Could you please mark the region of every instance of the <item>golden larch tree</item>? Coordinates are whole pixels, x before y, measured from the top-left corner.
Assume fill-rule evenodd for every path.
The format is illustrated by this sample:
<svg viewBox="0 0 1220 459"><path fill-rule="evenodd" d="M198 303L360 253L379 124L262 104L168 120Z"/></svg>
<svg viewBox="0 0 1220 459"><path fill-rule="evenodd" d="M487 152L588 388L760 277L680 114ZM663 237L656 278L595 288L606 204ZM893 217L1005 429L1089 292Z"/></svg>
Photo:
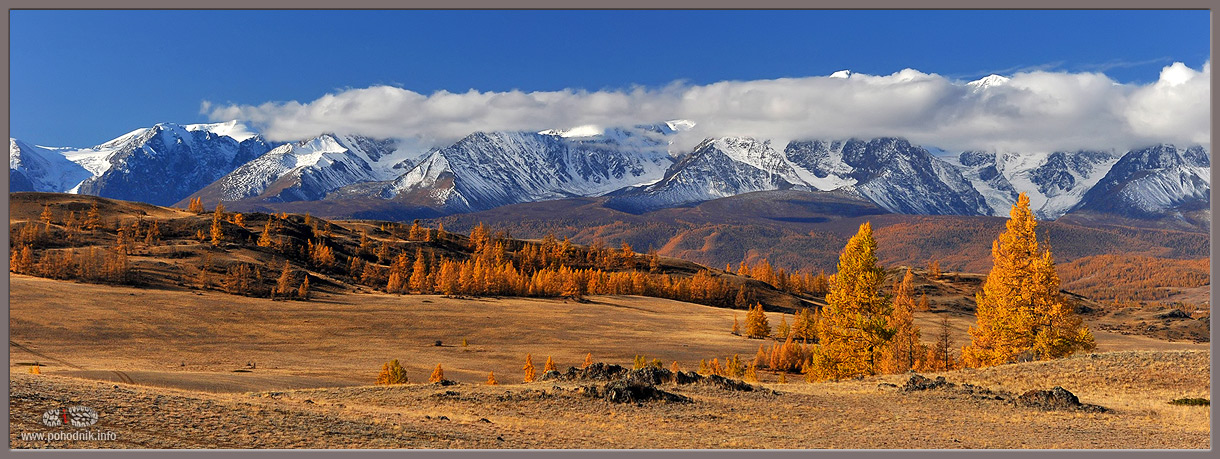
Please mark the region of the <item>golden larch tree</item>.
<svg viewBox="0 0 1220 459"><path fill-rule="evenodd" d="M529 354L527 354L526 362L523 367L524 373L524 382L532 382L536 380L535 368L532 362L532 356Z"/></svg>
<svg viewBox="0 0 1220 459"><path fill-rule="evenodd" d="M101 227L102 225L99 208L96 202L93 202L89 211L86 216L84 223L85 228L91 231Z"/></svg>
<svg viewBox="0 0 1220 459"><path fill-rule="evenodd" d="M309 299L310 290L309 283L309 276L307 273L304 279L297 292L297 297L307 300Z"/></svg>
<svg viewBox="0 0 1220 459"><path fill-rule="evenodd" d="M813 312L808 308L802 308L794 317L794 321L790 331L790 336L803 342L808 343L816 338L816 331L815 327L816 321Z"/></svg>
<svg viewBox="0 0 1220 459"><path fill-rule="evenodd" d="M219 245L225 238L221 222L222 216L221 210L223 206L218 204L217 210L214 214L210 230L211 242L212 245Z"/></svg>
<svg viewBox="0 0 1220 459"><path fill-rule="evenodd" d="M1005 230L992 244L993 267L976 297L978 323L969 329L971 343L962 350L964 365L971 367L984 367L1024 360L1045 360L1063 357L1080 350L1092 350L1095 346L1093 336L1082 320L1065 302L1059 292L1059 280L1049 248L1039 248L1036 232L1037 223L1032 213L1028 196L1022 193L1012 208Z"/></svg>
<svg viewBox="0 0 1220 459"><path fill-rule="evenodd" d="M940 324L940 330L935 345L928 351L927 364L927 368L937 370L949 370L956 369L957 365L957 361L952 354L953 342L948 317L942 317Z"/></svg>
<svg viewBox="0 0 1220 459"><path fill-rule="evenodd" d="M543 369L544 374L553 371L557 371L557 368L551 356L548 356L546 361L544 365L544 371Z"/></svg>
<svg viewBox="0 0 1220 459"><path fill-rule="evenodd" d="M436 289L446 296L451 296L457 293L460 287L459 276L460 267L458 263L451 260L445 260L442 264L436 280L437 282Z"/></svg>
<svg viewBox="0 0 1220 459"><path fill-rule="evenodd" d="M781 315L781 324L778 326L775 334L777 338L783 339L787 339L791 331L790 327L788 324L784 315Z"/></svg>
<svg viewBox="0 0 1220 459"><path fill-rule="evenodd" d="M747 337L752 338L761 339L769 337L771 333L771 328L768 322L767 317L760 303L756 303L750 310L747 315L746 330Z"/></svg>
<svg viewBox="0 0 1220 459"><path fill-rule="evenodd" d="M583 364L582 368L587 368L593 364L593 360L591 354L592 353L587 353L586 358Z"/></svg>
<svg viewBox="0 0 1220 459"><path fill-rule="evenodd" d="M413 265L412 272L409 279L409 286L412 291L422 293L426 293L427 281L427 266L426 261L423 256L422 249L417 249L416 256Z"/></svg>
<svg viewBox="0 0 1220 459"><path fill-rule="evenodd" d="M49 230L50 226L54 219L54 215L51 210L49 205L44 205L43 211L40 215L40 220L45 224L45 228Z"/></svg>
<svg viewBox="0 0 1220 459"><path fill-rule="evenodd" d="M199 214L205 212L201 199L201 197L196 197L190 199L188 206L188 212Z"/></svg>
<svg viewBox="0 0 1220 459"><path fill-rule="evenodd" d="M270 247L273 243L271 236L273 229L273 224L271 219L269 218L265 224L262 232L259 238L256 243L260 247Z"/></svg>
<svg viewBox="0 0 1220 459"><path fill-rule="evenodd" d="M275 293L281 295L287 295L293 291L291 284L293 279L291 267L290 263L286 260L285 260L283 269L280 277L278 278Z"/></svg>
<svg viewBox="0 0 1220 459"><path fill-rule="evenodd" d="M831 281L826 299L827 303L815 325L815 330L819 344L814 354L813 377L817 379L839 379L856 375L873 375L878 373L878 365L886 344L893 336L894 330L888 323L892 308L890 302L880 294L879 288L884 279L884 272L878 265L875 242L870 222L865 222L849 241L840 255L837 272Z"/></svg>
<svg viewBox="0 0 1220 459"><path fill-rule="evenodd" d="M913 281L913 274L911 270L907 269L902 279L895 289L892 301L893 309L888 325L896 331L887 348L886 373L901 373L914 369L920 368L927 352L926 348L921 343L920 328L913 322L913 312L916 306L911 296Z"/></svg>
<svg viewBox="0 0 1220 459"><path fill-rule="evenodd" d="M431 374L429 379L429 383L441 383L444 379L444 375L443 370L441 364L438 364L434 370Z"/></svg>
<svg viewBox="0 0 1220 459"><path fill-rule="evenodd" d="M406 372L397 359L393 359L392 361L384 363L380 373L375 384L382 385L407 384L408 380Z"/></svg>
<svg viewBox="0 0 1220 459"><path fill-rule="evenodd" d="M494 371L490 371L488 377L486 384L489 385L498 385L498 381L496 380L494 375Z"/></svg>

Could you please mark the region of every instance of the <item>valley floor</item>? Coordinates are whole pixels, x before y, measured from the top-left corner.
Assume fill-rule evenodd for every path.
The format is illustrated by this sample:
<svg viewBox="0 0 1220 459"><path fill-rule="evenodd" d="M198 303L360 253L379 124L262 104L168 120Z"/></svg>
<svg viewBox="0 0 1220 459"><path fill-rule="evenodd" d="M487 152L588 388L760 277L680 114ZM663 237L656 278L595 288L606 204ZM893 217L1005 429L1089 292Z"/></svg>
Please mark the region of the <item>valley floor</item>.
<svg viewBox="0 0 1220 459"><path fill-rule="evenodd" d="M693 403L616 404L578 394L579 382L519 383L524 356L529 352L539 369L550 354L561 369L579 364L589 352L595 360L628 365L637 353L695 370L699 360L736 353L751 358L761 342L728 334L735 311L643 297L595 297L588 303L527 299L471 299L362 293L324 296L312 302L253 299L223 294L91 285L12 275L10 323L10 447L17 448L892 448L1210 448L1209 408L1168 405L1169 399L1210 396L1210 364L1207 344L1164 341L1097 330L1097 353L1058 360L943 373L950 381L1016 393L1062 385L1086 403L1107 407L1108 412L1046 411L939 390L903 392L882 384L902 385L908 377L895 375L809 385L795 376L780 385L773 374L762 374L762 385L777 392L736 392L701 386L658 386L693 399ZM96 409L100 420L88 430L115 433L114 441L43 441L24 439L21 435L80 429L44 427L41 415L50 409L78 404ZM382 363L394 357L402 361L413 384L391 387L371 386ZM457 386L421 384L438 362ZM952 316L956 345L964 344L969 316ZM927 342L934 334L934 314L920 317ZM43 375L27 374L30 363L39 362ZM490 370L503 385L483 385Z"/></svg>
<svg viewBox="0 0 1220 459"><path fill-rule="evenodd" d="M731 392L716 388L663 386L667 390L692 397L694 403L615 404L577 394L575 384L546 382L498 386L466 384L444 387L426 384L389 387L371 386L227 394L211 394L53 376L15 374L12 378L11 446L15 448L436 448L812 448L895 449L1006 448L1209 449L1210 422L1207 407L1171 406L1166 401L1183 393L1207 394L1207 352L1180 352L1120 352L1074 358L1052 365L1024 364L984 371L947 373L950 381L1020 380L1005 387L1056 382L1076 390L1083 402L1103 405L1111 410L1103 413L1044 411L937 391L904 393L878 384L904 382L900 375L833 383L767 384L777 392ZM21 433L51 431L37 422L47 406L78 404L96 408L102 417L92 430L116 433L116 441L40 442L21 440Z"/></svg>

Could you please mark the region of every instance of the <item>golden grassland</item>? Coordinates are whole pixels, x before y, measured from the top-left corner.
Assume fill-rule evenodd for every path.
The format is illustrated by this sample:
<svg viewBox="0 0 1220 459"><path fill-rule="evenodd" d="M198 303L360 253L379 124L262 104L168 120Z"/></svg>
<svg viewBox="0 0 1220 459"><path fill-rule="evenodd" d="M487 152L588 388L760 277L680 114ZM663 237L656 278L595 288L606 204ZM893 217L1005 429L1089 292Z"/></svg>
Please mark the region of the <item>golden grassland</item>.
<svg viewBox="0 0 1220 459"><path fill-rule="evenodd" d="M791 374L787 384L778 384L774 374L762 373L762 385L780 392L734 392L697 386L663 387L694 399L694 404L613 404L573 393L578 383L519 383L524 356L531 353L537 366L551 355L561 369L581 363L589 352L595 360L628 365L637 354L695 370L699 360L737 353L748 359L763 342L729 334L735 311L660 299L629 296L596 296L585 302L558 299L470 298L372 293L323 293L310 302L259 299L217 293L95 285L12 275L10 325L11 439L13 447L454 448L1209 448L1210 420L1207 407L1168 405L1170 398L1209 396L1210 369L1208 345L1116 334L1094 327L1098 346L1094 353L1065 359L941 373L951 381L1016 392L1062 386L1089 403L1111 408L1105 413L1047 412L938 391L907 393L878 387L882 383L903 384L905 374L810 384ZM117 442L27 443L18 433L47 429L37 422L43 411L65 404L91 405L103 415L97 426L120 434ZM940 317L949 315L956 345L965 345L972 316L950 311L916 313L926 343L932 341ZM383 362L396 358L406 367L412 384L391 387L371 386ZM421 385L438 362L457 386ZM39 362L43 375L27 374L31 362ZM491 370L502 385L482 385Z"/></svg>

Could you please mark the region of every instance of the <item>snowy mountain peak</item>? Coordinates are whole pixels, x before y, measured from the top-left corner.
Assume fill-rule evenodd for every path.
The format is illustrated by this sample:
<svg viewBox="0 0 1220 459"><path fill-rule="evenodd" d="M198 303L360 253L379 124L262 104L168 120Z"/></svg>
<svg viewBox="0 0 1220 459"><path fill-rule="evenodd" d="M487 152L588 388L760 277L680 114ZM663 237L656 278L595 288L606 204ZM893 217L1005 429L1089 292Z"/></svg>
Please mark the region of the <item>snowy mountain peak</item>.
<svg viewBox="0 0 1220 459"><path fill-rule="evenodd" d="M259 134L247 126L235 120L226 122L206 124L194 124L182 126L188 131L204 131L211 132L217 135L230 137L239 142L242 142Z"/></svg>
<svg viewBox="0 0 1220 459"><path fill-rule="evenodd" d="M674 120L670 120L665 123L672 131L677 132L683 132L695 128L693 127L697 124L693 121L682 119L676 119Z"/></svg>
<svg viewBox="0 0 1220 459"><path fill-rule="evenodd" d="M838 78L845 79L849 78L853 73L849 70L842 70L832 73L828 78Z"/></svg>
<svg viewBox="0 0 1220 459"><path fill-rule="evenodd" d="M546 135L557 136L565 138L570 138L593 137L602 135L606 130L596 125L583 125L564 130L556 129L551 129L538 132L539 134Z"/></svg>
<svg viewBox="0 0 1220 459"><path fill-rule="evenodd" d="M977 91L983 90L992 87L1001 86L1009 82L1010 78L994 74L992 74L980 79L966 83L972 90Z"/></svg>

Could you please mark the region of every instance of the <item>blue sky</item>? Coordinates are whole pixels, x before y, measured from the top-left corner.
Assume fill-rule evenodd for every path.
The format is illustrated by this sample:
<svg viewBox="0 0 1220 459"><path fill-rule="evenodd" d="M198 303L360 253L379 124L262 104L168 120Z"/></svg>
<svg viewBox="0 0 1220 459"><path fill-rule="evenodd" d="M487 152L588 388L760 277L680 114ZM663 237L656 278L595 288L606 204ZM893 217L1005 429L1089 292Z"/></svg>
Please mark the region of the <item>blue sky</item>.
<svg viewBox="0 0 1220 459"><path fill-rule="evenodd" d="M908 67L958 80L1037 69L1067 72L1100 72L1120 83L1155 83L1162 68L1176 61L1198 70L1210 57L1209 19L1207 11L612 11L10 11L11 136L43 145L90 146L154 122L206 122L200 102L254 106L267 102L308 101L346 89L388 85L427 95L437 91L493 91L620 90L638 85L657 89L677 80L693 85L790 77L824 76L841 69L873 75L888 75Z"/></svg>

